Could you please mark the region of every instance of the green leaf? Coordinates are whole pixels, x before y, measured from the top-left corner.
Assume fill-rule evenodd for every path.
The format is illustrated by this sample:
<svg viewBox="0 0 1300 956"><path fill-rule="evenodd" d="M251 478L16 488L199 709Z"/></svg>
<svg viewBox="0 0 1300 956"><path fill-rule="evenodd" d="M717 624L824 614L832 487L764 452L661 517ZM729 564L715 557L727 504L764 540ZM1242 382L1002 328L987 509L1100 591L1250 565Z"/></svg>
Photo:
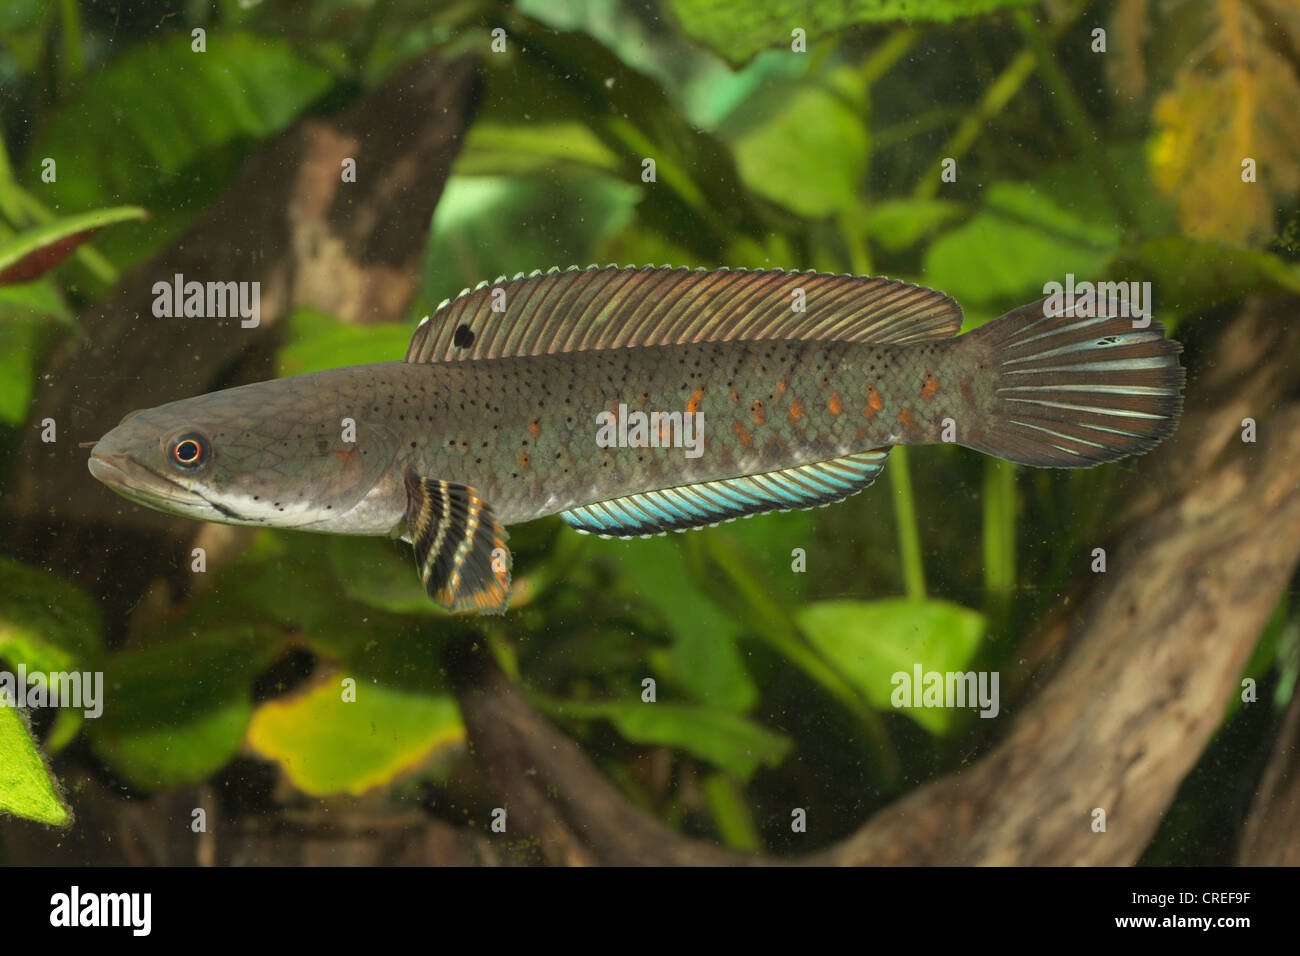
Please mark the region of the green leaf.
<svg viewBox="0 0 1300 956"><path fill-rule="evenodd" d="M431 600L420 581L410 548L385 539L336 536L330 542L330 560L335 575L347 597L361 603L394 613L443 618L448 615Z"/></svg>
<svg viewBox="0 0 1300 956"><path fill-rule="evenodd" d="M100 229L112 224L146 218L146 211L140 207L125 206L105 209L99 209L61 218L26 230L0 243L0 285L25 283L37 278L60 263L80 245L88 240Z"/></svg>
<svg viewBox="0 0 1300 956"><path fill-rule="evenodd" d="M736 849L749 852L759 852L763 849L761 838L744 794L738 783L726 774L716 773L708 776L703 782L703 791L713 817L718 834L724 845Z"/></svg>
<svg viewBox="0 0 1300 956"><path fill-rule="evenodd" d="M965 205L953 201L937 199L896 199L876 203L867 210L865 225L867 234L883 248L891 252L899 252L909 248L963 213Z"/></svg>
<svg viewBox="0 0 1300 956"><path fill-rule="evenodd" d="M53 672L79 670L97 667L102 655L102 621L99 606L89 594L58 576L0 555L0 656L15 666L22 664L32 671Z"/></svg>
<svg viewBox="0 0 1300 956"><path fill-rule="evenodd" d="M540 177L450 177L433 218L433 234L426 257L425 284L420 297L420 311L431 312L437 303L483 281L549 267L590 264L600 242L631 222L638 196L636 188L606 177L590 177L580 180L557 180Z"/></svg>
<svg viewBox="0 0 1300 956"><path fill-rule="evenodd" d="M129 782L149 790L205 780L236 754L251 711L251 686L254 678L279 654L282 644L255 627L232 627L209 631L154 646L116 653L107 659L105 667L105 715L90 724L91 747Z"/></svg>
<svg viewBox="0 0 1300 956"><path fill-rule="evenodd" d="M329 536L266 531L259 533L250 549L219 571L210 591L194 601L181 621L149 636L153 639L180 639L193 632L252 626L266 635L292 633L312 650L331 659L356 664L377 653L381 656L409 631L411 622L349 598L332 565L331 550L358 545L364 548L368 542Z"/></svg>
<svg viewBox="0 0 1300 956"><path fill-rule="evenodd" d="M1028 183L1000 183L990 187L985 206L964 223L935 240L925 254L925 281L960 301L981 304L1032 299L1042 295L1043 284L1051 280L1062 281L1066 273L1074 273L1081 280L1102 275L1119 241L1118 226L1092 223L1057 204L1047 194Z"/></svg>
<svg viewBox="0 0 1300 956"><path fill-rule="evenodd" d="M785 0L779 3L755 3L750 0L670 0L670 6L685 33L735 64L741 64L761 50L777 47L791 50L793 28L805 30L809 51L816 40L852 25L898 21L946 23L962 17L984 14L1007 7L1028 5L1036 0Z"/></svg>
<svg viewBox="0 0 1300 956"><path fill-rule="evenodd" d="M818 219L855 206L858 187L865 172L869 146L867 131L861 118L843 99L828 90L812 85L775 84L762 88L736 110L722 126L722 135L731 141L741 179L754 192L798 214Z"/></svg>
<svg viewBox="0 0 1300 956"><path fill-rule="evenodd" d="M41 183L42 196L51 205L66 209L84 209L120 201L146 205L154 214L148 226L130 226L108 233L98 246L119 265L160 245L187 225L193 213L216 195L254 144L284 128L334 83L330 74L298 53L290 43L237 32L209 31L206 53L192 53L189 33L174 33L133 45L99 71L38 130L27 151L23 165L27 183ZM42 162L47 157L57 161L57 180L41 182Z"/></svg>
<svg viewBox="0 0 1300 956"><path fill-rule="evenodd" d="M71 822L71 813L59 794L52 776L48 770L18 711L12 707L0 705L0 813L7 813L38 822L62 826Z"/></svg>
<svg viewBox="0 0 1300 956"><path fill-rule="evenodd" d="M668 746L683 750L730 773L742 782L747 782L761 766L776 767L785 759L794 744L787 736L769 730L743 716L714 708L688 704L645 703L638 700L590 701L558 700L539 697L532 698L539 708L557 717L583 719L602 719L610 721L627 740L636 743Z"/></svg>
<svg viewBox="0 0 1300 956"><path fill-rule="evenodd" d="M144 789L161 789L195 783L209 778L238 754L252 711L251 698L246 694L216 703L210 708L190 715L182 721L160 723L156 726L142 726L129 733L97 732L102 728L92 724L93 749L125 779Z"/></svg>
<svg viewBox="0 0 1300 956"><path fill-rule="evenodd" d="M1169 325L1171 320L1252 294L1295 294L1300 292L1300 269L1267 252L1177 236L1168 236L1145 241L1120 252L1111 264L1109 274L1116 279L1151 281L1156 315Z"/></svg>
<svg viewBox="0 0 1300 956"><path fill-rule="evenodd" d="M277 356L277 376L290 376L352 365L401 360L416 326L400 323L376 323L361 325L345 323L331 315L306 306L295 309L289 317L284 343Z"/></svg>
<svg viewBox="0 0 1300 956"><path fill-rule="evenodd" d="M911 678L918 663L923 672L962 672L973 658L985 633L986 619L982 614L943 600L914 601L900 598L875 601L834 600L811 603L797 614L797 622L808 638L874 706L882 710L892 709L893 677L900 672ZM953 710L914 707L901 710L918 724L935 734L943 735L953 723Z"/></svg>
<svg viewBox="0 0 1300 956"><path fill-rule="evenodd" d="M0 333L5 339L5 348L0 349L0 423L17 426L23 423L28 415L41 360L48 348L61 332L61 326L71 325L71 313L54 283L48 278L17 285L0 285Z"/></svg>
<svg viewBox="0 0 1300 956"><path fill-rule="evenodd" d="M361 794L422 766L442 751L463 743L465 733L456 702L450 695L428 695L409 692L358 679L353 703L343 700L342 674L324 679L305 692L261 704L248 727L248 742L254 753L279 764L293 785L313 797L339 793Z"/></svg>
<svg viewBox="0 0 1300 956"><path fill-rule="evenodd" d="M36 29L47 19L54 7L50 0L7 0L6 4L0 5L0 32L7 36L12 31Z"/></svg>
<svg viewBox="0 0 1300 956"><path fill-rule="evenodd" d="M467 134L465 144L453 166L453 176L505 176L550 173L563 176L589 176L595 173L619 173L618 158L587 125L576 121L529 122L514 120L508 122L487 120L474 123Z"/></svg>
<svg viewBox="0 0 1300 956"><path fill-rule="evenodd" d="M630 187L638 222L663 234L671 243L690 249L696 257L718 263L737 232L757 239L770 231L739 179L730 150L719 138L692 125L657 83L642 72L627 68L609 49L586 35L556 31L521 16L511 31L521 50L517 60L490 73L494 120L531 122L538 119L584 122L617 157L623 186ZM504 226L515 243L549 233L554 225L544 219L545 229L511 221ZM655 160L655 179L648 183L641 179L646 158ZM571 201L556 219L562 222L578 212ZM500 271L512 273L520 268L517 261ZM492 58L493 64L504 63L505 58Z"/></svg>
<svg viewBox="0 0 1300 956"><path fill-rule="evenodd" d="M593 557L602 555L620 569L623 586L630 600L649 605L665 624L673 642L670 647L650 652L649 658L657 674L692 697L717 708L738 712L749 710L757 703L758 691L745 666L737 643L743 626L708 598L688 571L677 540L665 537L633 542L595 540L587 544Z"/></svg>

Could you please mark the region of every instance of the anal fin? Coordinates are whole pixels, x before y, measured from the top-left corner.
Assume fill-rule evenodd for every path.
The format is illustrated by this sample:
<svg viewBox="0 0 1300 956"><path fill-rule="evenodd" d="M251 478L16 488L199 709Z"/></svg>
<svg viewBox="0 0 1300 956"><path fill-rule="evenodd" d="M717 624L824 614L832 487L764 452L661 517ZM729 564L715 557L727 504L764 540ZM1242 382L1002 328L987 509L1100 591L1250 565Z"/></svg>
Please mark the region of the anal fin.
<svg viewBox="0 0 1300 956"><path fill-rule="evenodd" d="M404 477L407 500L405 517L422 583L435 602L452 612L504 613L509 595L511 563L506 531L496 520L489 505L467 486L424 476L408 471Z"/></svg>
<svg viewBox="0 0 1300 956"><path fill-rule="evenodd" d="M870 485L883 468L889 449L879 449L772 472L681 486L598 502L562 512L559 516L578 531L608 537L649 536L711 525L766 512L818 507L849 497Z"/></svg>

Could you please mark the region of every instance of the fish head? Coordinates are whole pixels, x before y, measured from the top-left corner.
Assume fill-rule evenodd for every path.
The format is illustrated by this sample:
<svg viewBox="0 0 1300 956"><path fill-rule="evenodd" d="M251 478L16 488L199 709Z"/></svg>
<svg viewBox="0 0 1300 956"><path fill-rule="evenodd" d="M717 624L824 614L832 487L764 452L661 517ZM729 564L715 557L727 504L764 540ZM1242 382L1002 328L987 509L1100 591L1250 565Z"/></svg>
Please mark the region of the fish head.
<svg viewBox="0 0 1300 956"><path fill-rule="evenodd" d="M131 413L93 446L88 465L91 475L131 501L167 513L219 523L384 534L402 517L401 478L389 484L382 480L396 458L397 438L385 425L334 414L329 405L290 378L226 390ZM362 515L369 524L355 528Z"/></svg>

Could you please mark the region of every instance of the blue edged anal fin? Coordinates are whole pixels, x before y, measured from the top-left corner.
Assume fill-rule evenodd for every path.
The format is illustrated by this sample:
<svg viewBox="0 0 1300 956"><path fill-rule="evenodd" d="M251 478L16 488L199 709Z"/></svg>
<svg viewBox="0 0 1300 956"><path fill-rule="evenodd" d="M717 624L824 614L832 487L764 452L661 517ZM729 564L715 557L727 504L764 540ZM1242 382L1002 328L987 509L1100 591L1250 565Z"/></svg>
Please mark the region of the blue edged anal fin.
<svg viewBox="0 0 1300 956"><path fill-rule="evenodd" d="M559 516L578 531L608 537L649 536L711 525L766 512L818 507L849 497L870 485L883 468L889 449L879 449L773 472L681 486L599 502L562 512Z"/></svg>
<svg viewBox="0 0 1300 956"><path fill-rule="evenodd" d="M506 542L508 535L495 518L489 505L469 486L420 475L409 469L404 477L407 502L405 517L421 580L432 599L450 612L505 613L510 588L511 557Z"/></svg>

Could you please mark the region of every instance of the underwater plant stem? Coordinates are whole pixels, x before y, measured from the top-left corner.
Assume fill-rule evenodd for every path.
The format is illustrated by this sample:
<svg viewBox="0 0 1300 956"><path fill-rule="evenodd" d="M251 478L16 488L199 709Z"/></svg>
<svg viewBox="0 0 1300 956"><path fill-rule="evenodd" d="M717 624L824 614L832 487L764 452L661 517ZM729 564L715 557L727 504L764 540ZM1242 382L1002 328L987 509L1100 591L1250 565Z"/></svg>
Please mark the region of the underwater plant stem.
<svg viewBox="0 0 1300 956"><path fill-rule="evenodd" d="M893 791L899 782L900 768L899 759L882 719L862 696L803 636L797 625L785 608L772 598L770 586L752 571L741 554L719 535L701 537L700 543L687 546L694 551L697 561L707 555L728 580L738 600L738 611L760 639L822 687L860 722L870 747L869 754L874 763L872 769L886 790Z"/></svg>
<svg viewBox="0 0 1300 956"><path fill-rule="evenodd" d="M741 785L730 775L720 772L708 776L703 783L703 791L716 827L718 835L724 845L731 848L759 853L763 848L760 836L752 816Z"/></svg>
<svg viewBox="0 0 1300 956"><path fill-rule="evenodd" d="M989 616L994 627L1004 627L1012 593L1016 582L1016 539L1015 466L1008 462L990 458L985 461L983 496L983 528L984 576Z"/></svg>
<svg viewBox="0 0 1300 956"><path fill-rule="evenodd" d="M863 86L868 87L872 85L910 51L919 38L919 32L909 29L895 31L884 41L874 48L859 67L858 76Z"/></svg>
<svg viewBox="0 0 1300 956"><path fill-rule="evenodd" d="M1118 171L1105 151L1095 126L1066 75L1057 62L1050 44L1033 16L1022 8L1013 12L1014 19L1037 63L1038 72L1051 93L1052 99L1066 128L1098 173L1108 180L1107 196L1125 230L1132 232L1139 218Z"/></svg>
<svg viewBox="0 0 1300 956"><path fill-rule="evenodd" d="M62 55L60 59L60 81L63 87L59 93L66 93L66 89L81 76L84 70L84 59L80 15L76 0L59 0L62 49Z"/></svg>
<svg viewBox="0 0 1300 956"><path fill-rule="evenodd" d="M891 452L891 461L888 469L894 492L893 498L899 538L899 546L905 589L908 597L915 600L923 600L927 594L917 521L906 447L896 445Z"/></svg>
<svg viewBox="0 0 1300 956"><path fill-rule="evenodd" d="M1038 59L1030 47L1019 52L986 90L972 111L967 114L940 153L940 158L961 159L975 143L987 122L1001 112L1035 71ZM1090 0L1075 0L1046 33L1046 43L1053 43L1069 29L1090 4ZM914 190L914 198L933 198L938 192L941 182L933 165L926 172Z"/></svg>

